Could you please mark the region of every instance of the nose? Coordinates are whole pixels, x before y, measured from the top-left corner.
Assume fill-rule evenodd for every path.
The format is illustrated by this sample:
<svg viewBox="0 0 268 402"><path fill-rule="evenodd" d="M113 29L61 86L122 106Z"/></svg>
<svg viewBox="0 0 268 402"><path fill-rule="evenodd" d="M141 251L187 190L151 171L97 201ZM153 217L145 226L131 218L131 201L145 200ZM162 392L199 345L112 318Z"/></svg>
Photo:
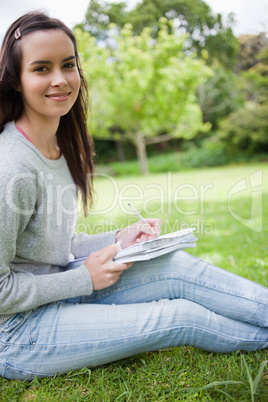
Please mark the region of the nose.
<svg viewBox="0 0 268 402"><path fill-rule="evenodd" d="M67 81L62 71L60 70L56 70L55 72L54 70L53 76L51 80L51 86L54 87L65 87L63 86L67 85Z"/></svg>

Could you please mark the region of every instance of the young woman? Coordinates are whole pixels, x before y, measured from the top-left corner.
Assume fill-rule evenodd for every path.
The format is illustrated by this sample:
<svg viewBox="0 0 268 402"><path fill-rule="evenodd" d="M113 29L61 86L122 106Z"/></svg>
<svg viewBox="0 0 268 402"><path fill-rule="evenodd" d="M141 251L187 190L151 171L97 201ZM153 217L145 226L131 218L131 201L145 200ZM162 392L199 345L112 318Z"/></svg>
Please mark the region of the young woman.
<svg viewBox="0 0 268 402"><path fill-rule="evenodd" d="M29 379L55 375L88 366L100 365L142 352L182 345L190 345L210 351L229 352L240 350L250 351L268 346L268 289L257 284L211 265L182 251L174 252L147 262L131 264L118 264L112 260L120 247L125 247L152 238L159 233L160 219L148 219L147 224L139 222L120 231L109 232L98 235L75 234L77 192L81 194L85 209L92 199L93 150L86 126L88 105L86 84L79 61L74 35L63 23L38 12L23 15L10 26L3 41L0 58L0 271L0 376L11 379Z"/></svg>

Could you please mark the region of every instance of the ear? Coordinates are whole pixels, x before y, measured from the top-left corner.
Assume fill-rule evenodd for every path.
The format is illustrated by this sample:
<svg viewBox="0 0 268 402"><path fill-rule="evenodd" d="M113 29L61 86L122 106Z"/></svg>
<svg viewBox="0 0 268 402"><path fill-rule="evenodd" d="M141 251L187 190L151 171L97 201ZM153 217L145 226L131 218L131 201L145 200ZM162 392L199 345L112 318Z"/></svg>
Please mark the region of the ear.
<svg viewBox="0 0 268 402"><path fill-rule="evenodd" d="M22 92L22 89L21 84L19 81L18 85L14 85L13 88L14 90L18 92Z"/></svg>

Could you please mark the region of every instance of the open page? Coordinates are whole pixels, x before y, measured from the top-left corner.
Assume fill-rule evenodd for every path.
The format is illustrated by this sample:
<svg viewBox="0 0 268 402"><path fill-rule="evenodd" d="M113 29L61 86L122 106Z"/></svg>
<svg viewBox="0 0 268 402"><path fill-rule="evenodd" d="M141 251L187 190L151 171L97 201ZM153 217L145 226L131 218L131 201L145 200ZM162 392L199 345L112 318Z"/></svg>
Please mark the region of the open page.
<svg viewBox="0 0 268 402"><path fill-rule="evenodd" d="M182 249L196 246L195 242L197 239L193 234L194 228L188 228L160 236L158 238L146 241L142 243L136 244L127 248L123 249L118 252L114 258L114 261L121 262L126 262L143 260L158 257L156 256L162 255L177 249Z"/></svg>

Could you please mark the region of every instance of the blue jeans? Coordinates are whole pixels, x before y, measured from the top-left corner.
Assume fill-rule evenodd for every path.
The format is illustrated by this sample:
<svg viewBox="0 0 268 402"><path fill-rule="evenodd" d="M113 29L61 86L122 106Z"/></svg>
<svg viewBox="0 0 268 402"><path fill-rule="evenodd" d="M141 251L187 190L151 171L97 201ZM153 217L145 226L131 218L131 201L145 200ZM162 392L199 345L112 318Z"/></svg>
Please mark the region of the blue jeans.
<svg viewBox="0 0 268 402"><path fill-rule="evenodd" d="M209 264L183 251L177 251L150 261L136 263L121 275L119 281L111 287L100 291L94 291L91 296L75 298L42 306L33 311L17 314L0 326L0 375L9 379L31 379L35 376L45 377L89 366L97 366L143 352L184 345L190 345L207 351L220 352L231 352L239 350L251 351L268 347L268 289L262 286ZM78 263L74 261L65 269L74 269Z"/></svg>

